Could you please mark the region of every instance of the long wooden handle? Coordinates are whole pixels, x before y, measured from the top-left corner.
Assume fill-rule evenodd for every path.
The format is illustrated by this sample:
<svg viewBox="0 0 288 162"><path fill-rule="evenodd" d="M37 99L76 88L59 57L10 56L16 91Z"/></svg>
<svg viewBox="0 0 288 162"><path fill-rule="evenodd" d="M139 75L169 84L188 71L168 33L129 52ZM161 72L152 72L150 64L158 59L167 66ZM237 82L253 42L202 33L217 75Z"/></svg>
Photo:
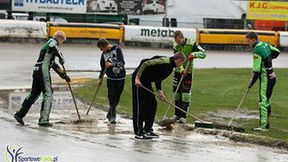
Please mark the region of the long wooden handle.
<svg viewBox="0 0 288 162"><path fill-rule="evenodd" d="M197 120L199 120L202 124L204 121L189 113L183 110L177 106L175 105L171 102L166 99L164 101L170 105L181 111ZM151 93L159 98L161 97L159 95L154 93L154 92L142 85L141 86L141 87Z"/></svg>
<svg viewBox="0 0 288 162"><path fill-rule="evenodd" d="M67 83L72 97L74 103L74 107L75 105L76 110L79 120L81 120L81 119L78 109L76 101L71 87L70 83L66 80ZM65 72L66 74L66 70L64 66L64 65L62 65L64 73Z"/></svg>
<svg viewBox="0 0 288 162"><path fill-rule="evenodd" d="M97 86L97 87L91 102L88 109L86 113L86 117L88 115L91 108L95 100L99 90L101 86L102 85L100 84ZM100 83L101 83L102 83L104 75L105 75L107 68L105 68L103 73L100 78Z"/></svg>
<svg viewBox="0 0 288 162"><path fill-rule="evenodd" d="M178 84L176 88L176 91L175 91L171 100L171 102L173 102L176 96L181 84L184 77L184 75L182 75ZM166 118L171 106L172 105L169 105L162 119L163 120ZM188 67L190 63L190 62L186 65L185 70L186 72L188 68Z"/></svg>
<svg viewBox="0 0 288 162"><path fill-rule="evenodd" d="M230 126L232 122L238 113L239 110L242 104L248 93L250 89L251 88L247 88L238 106L233 116L228 124L228 126Z"/></svg>

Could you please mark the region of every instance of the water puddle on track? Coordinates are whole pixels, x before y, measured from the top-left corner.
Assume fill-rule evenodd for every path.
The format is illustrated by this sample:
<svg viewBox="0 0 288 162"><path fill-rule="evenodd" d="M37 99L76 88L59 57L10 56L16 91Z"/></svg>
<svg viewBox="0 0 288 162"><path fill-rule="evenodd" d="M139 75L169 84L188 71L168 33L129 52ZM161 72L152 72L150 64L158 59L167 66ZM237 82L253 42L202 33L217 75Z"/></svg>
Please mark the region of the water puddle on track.
<svg viewBox="0 0 288 162"><path fill-rule="evenodd" d="M132 121L117 115L117 125L109 124L106 118L106 112L95 108L92 108L88 116L85 115L88 107L79 101L77 103L82 119L79 121L71 96L69 91L54 91L54 100L50 117L50 121L54 126L45 130L37 125L40 113L41 98L34 104L27 115L23 120L27 123L25 127L42 131L48 131L50 135L58 137L73 138L83 143L83 145L96 145L102 148L114 150L115 154L110 157L102 157L102 160L116 161L120 159L127 161L143 161L148 154L152 161L188 161L192 160L199 161L258 161L264 162L277 161L288 161L288 157L286 151L259 146L241 143L234 143L221 136L204 135L190 131L177 124L172 131L168 131L159 127L155 123L154 128L160 135L159 139L145 141L134 139ZM5 108L1 108L0 119L17 125L12 116L20 107L22 101L28 93L26 91L18 90L7 92L6 96L2 92L0 105Z"/></svg>

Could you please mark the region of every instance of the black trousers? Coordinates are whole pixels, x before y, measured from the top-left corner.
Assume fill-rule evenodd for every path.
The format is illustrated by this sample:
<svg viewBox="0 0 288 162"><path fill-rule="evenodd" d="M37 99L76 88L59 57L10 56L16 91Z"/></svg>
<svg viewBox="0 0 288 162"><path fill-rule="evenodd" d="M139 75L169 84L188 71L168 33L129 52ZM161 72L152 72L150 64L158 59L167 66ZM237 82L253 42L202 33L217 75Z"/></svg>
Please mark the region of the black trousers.
<svg viewBox="0 0 288 162"><path fill-rule="evenodd" d="M184 77L176 94L175 99L175 105L177 106L186 112L189 112L189 108L191 100L192 84L193 76L192 78L192 73L187 73ZM180 73L176 72L174 73L173 84L173 90L174 94L180 81L182 76ZM175 109L175 113L174 113L177 117L181 117L185 118L188 116L184 112L176 108Z"/></svg>
<svg viewBox="0 0 288 162"><path fill-rule="evenodd" d="M135 86L135 77L132 77L132 93L133 113L133 123L134 133L137 135L141 135L145 132L148 132L153 131L153 125L156 112L157 104L157 102L155 96L149 92L144 89L140 87ZM151 83L142 83L143 85L144 86L153 91Z"/></svg>
<svg viewBox="0 0 288 162"><path fill-rule="evenodd" d="M24 100L21 108L16 114L18 117L22 118L26 116L31 107L35 102L38 98L40 95L42 91L43 94L43 100L42 100L40 116L39 122L48 122L52 105L53 100L52 91L51 80L50 73L44 75L43 76L41 71L34 71L33 74L33 78L32 87L31 91Z"/></svg>
<svg viewBox="0 0 288 162"><path fill-rule="evenodd" d="M122 93L124 88L125 80L115 80L107 79L108 96L109 102L109 110L107 116L109 120L115 120L116 118L116 107L118 104Z"/></svg>

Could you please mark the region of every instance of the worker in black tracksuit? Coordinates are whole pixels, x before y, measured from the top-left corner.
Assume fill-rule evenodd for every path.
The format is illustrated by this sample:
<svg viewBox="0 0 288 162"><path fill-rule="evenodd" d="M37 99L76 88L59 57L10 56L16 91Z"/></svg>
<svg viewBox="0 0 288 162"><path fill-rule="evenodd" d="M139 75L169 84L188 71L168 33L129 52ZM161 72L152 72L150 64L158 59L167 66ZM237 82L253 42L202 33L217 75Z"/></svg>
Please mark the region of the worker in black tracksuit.
<svg viewBox="0 0 288 162"><path fill-rule="evenodd" d="M159 93L161 100L166 100L161 87L161 82L169 76L172 72L174 67L178 67L182 65L185 60L185 56L180 52L171 57L165 57L155 56L149 59L143 59L140 64L132 74L132 93L133 101L132 99L133 105L133 123L135 138L142 139L147 139L156 138L160 136L153 132L153 125L156 112L157 103L154 95L140 87L143 86L153 91L151 82L155 82L156 88ZM143 128L143 121L146 124Z"/></svg>
<svg viewBox="0 0 288 162"><path fill-rule="evenodd" d="M60 64L64 65L64 59L62 54L58 51L58 46L62 44L66 39L65 33L61 31L57 31L52 38L47 41L42 48L36 64L35 64L33 72L33 79L31 92L28 95L23 102L21 109L13 116L20 124L24 125L23 117L25 117L32 105L38 98L42 91L43 97L40 114L39 125L42 126L50 126L53 125L49 123L49 118L53 100L52 91L50 69L51 68L62 78L69 82L70 82L70 78L59 66L55 61L55 57L58 57Z"/></svg>
<svg viewBox="0 0 288 162"><path fill-rule="evenodd" d="M124 68L125 63L122 51L120 47L119 46L110 44L106 39L99 39L97 43L97 45L100 49L102 51L100 63L101 67L101 71L99 76L98 87L101 83L105 72L107 76L108 100L109 98L109 110L106 116L106 117L111 124L116 124L116 108L119 102L122 93L124 88L126 74L125 67Z"/></svg>

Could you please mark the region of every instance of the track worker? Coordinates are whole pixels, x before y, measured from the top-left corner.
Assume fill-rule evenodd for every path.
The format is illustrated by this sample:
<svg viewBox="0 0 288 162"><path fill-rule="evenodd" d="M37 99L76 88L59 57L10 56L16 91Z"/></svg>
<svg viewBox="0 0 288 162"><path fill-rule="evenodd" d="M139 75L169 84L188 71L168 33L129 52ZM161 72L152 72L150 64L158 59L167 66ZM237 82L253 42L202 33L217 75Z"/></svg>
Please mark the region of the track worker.
<svg viewBox="0 0 288 162"><path fill-rule="evenodd" d="M34 67L33 74L32 88L31 91L24 100L21 109L13 116L20 124L24 125L23 119L26 115L31 107L38 98L42 91L43 97L41 106L40 117L38 124L40 126L53 126L49 122L49 118L52 105L53 97L53 92L51 84L51 80L50 69L51 68L63 79L70 83L70 78L59 66L55 61L55 57L58 57L59 62L62 66L64 63L64 59L62 54L58 48L66 39L65 33L61 31L57 31L53 36L53 38L49 39L43 46L40 51L40 54L38 58L37 62Z"/></svg>
<svg viewBox="0 0 288 162"><path fill-rule="evenodd" d="M135 138L140 139L146 139L157 138L160 136L153 132L153 125L157 106L157 102L155 96L140 86L143 86L153 91L152 86L152 82L154 82L157 90L161 99L163 102L166 98L162 90L161 86L161 82L169 76L173 72L173 68L181 66L185 60L185 56L180 52L177 52L173 57L155 56L149 59L143 59L132 75L132 98L133 108L133 126L135 135ZM145 124L143 127L143 122Z"/></svg>
<svg viewBox="0 0 288 162"><path fill-rule="evenodd" d="M204 49L193 40L191 39L185 38L182 32L180 31L175 31L174 34L173 49L174 53L181 52L185 55L187 59L186 60L183 64L182 66L175 68L174 72L173 87L174 94L176 90L178 85L180 84L180 86L175 96L175 105L177 106L186 112L188 113L191 100L192 83L193 75L192 77L193 64L193 60L197 58L202 59L204 59L206 56ZM185 113L180 110L176 108L175 109L174 116L170 119L174 120L179 123L185 123L186 121L186 113ZM181 79L182 76L184 78L183 79L181 83L179 83ZM186 66L188 66L187 68L186 70Z"/></svg>
<svg viewBox="0 0 288 162"><path fill-rule="evenodd" d="M97 43L98 48L102 51L100 63L101 69L98 82L97 83L99 87L102 83L103 78L105 72L107 76L108 100L109 98L109 110L106 116L106 117L111 124L116 124L116 106L117 106L120 99L120 97L124 88L126 72L125 67L124 68L125 63L122 51L120 47L119 46L110 44L106 39L99 39Z"/></svg>
<svg viewBox="0 0 288 162"><path fill-rule="evenodd" d="M253 128L254 131L267 131L270 127L270 120L271 112L270 99L272 94L273 88L276 82L276 76L274 70L273 72L272 59L277 58L280 53L280 51L276 48L267 43L259 41L258 39L258 35L254 32L251 32L247 33L246 38L247 42L252 49L253 59L253 70L252 77L249 83L248 88L251 88L258 79L259 81L259 98L260 118L259 127Z"/></svg>

